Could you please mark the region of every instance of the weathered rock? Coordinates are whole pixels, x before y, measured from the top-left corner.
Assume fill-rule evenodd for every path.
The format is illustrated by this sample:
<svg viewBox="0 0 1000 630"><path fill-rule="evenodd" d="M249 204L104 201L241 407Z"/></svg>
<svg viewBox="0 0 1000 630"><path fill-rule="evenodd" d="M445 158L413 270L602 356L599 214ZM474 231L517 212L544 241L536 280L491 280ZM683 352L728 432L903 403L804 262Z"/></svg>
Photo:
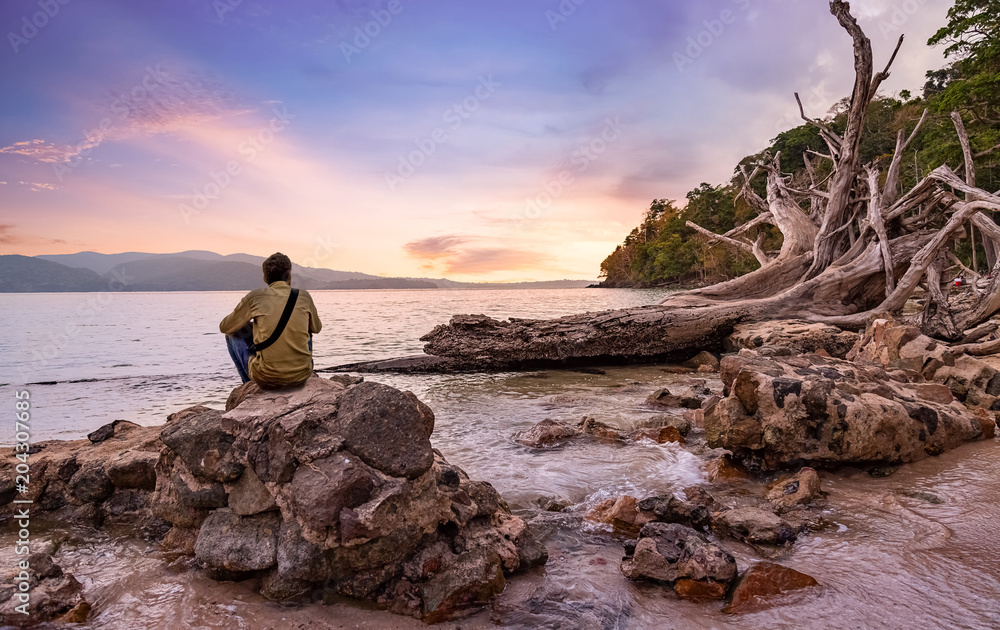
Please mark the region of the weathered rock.
<svg viewBox="0 0 1000 630"><path fill-rule="evenodd" d="M708 367L710 371L718 371L720 364L719 359L713 354L703 350L683 364L697 370L704 366Z"/></svg>
<svg viewBox="0 0 1000 630"><path fill-rule="evenodd" d="M82 503L99 503L111 496L114 491L114 487L104 467L97 462L93 462L77 471L69 481L69 489L75 499Z"/></svg>
<svg viewBox="0 0 1000 630"><path fill-rule="evenodd" d="M227 488L228 492L228 506L236 515L247 516L277 509L277 505L274 498L269 491L259 479L252 468L246 468L237 481Z"/></svg>
<svg viewBox="0 0 1000 630"><path fill-rule="evenodd" d="M788 350L788 354L799 354L823 350L831 356L843 359L856 343L859 337L857 333L842 330L833 326L796 320L774 320L736 325L727 342L727 351L737 352L741 349L784 348Z"/></svg>
<svg viewBox="0 0 1000 630"><path fill-rule="evenodd" d="M356 385L365 381L364 376L347 374L335 374L328 377L328 380L336 382L347 387Z"/></svg>
<svg viewBox="0 0 1000 630"><path fill-rule="evenodd" d="M102 426L86 436L92 443L99 443L117 435L120 437L124 435L133 428L140 426L135 423L124 420L117 420Z"/></svg>
<svg viewBox="0 0 1000 630"><path fill-rule="evenodd" d="M667 414L661 414L643 421L640 425L641 428L655 428L672 427L676 429L681 436L687 436L691 431L693 424L692 420L686 416L678 416Z"/></svg>
<svg viewBox="0 0 1000 630"><path fill-rule="evenodd" d="M710 512L706 506L680 500L672 494L644 498L637 506L641 513L651 513L656 521L668 523L679 523L689 527L702 529L708 527Z"/></svg>
<svg viewBox="0 0 1000 630"><path fill-rule="evenodd" d="M920 398L912 383L894 381L881 367L807 355L785 359L768 359L749 353L724 358L721 373L727 396L705 412L706 439L710 447L727 449L750 470L768 470L803 464L826 466L849 463L888 464L915 461L972 440L985 438L985 422L961 404L953 402L946 405Z"/></svg>
<svg viewBox="0 0 1000 630"><path fill-rule="evenodd" d="M338 430L344 439L344 445L368 465L389 475L415 479L428 471L435 461L429 439L433 429L433 413L414 396L377 383L365 382L350 388L341 398L337 415Z"/></svg>
<svg viewBox="0 0 1000 630"><path fill-rule="evenodd" d="M615 427L599 421L592 417L587 416L578 423L577 427L583 434L603 440L614 440L621 441L629 439L625 432Z"/></svg>
<svg viewBox="0 0 1000 630"><path fill-rule="evenodd" d="M82 586L72 575L65 573L52 559L50 555L42 553L34 553L19 559L27 561L29 568L22 574L19 566L13 563L0 588L0 625L21 627L36 627L70 614L64 621L76 620L85 621L90 606L82 596ZM24 614L16 608L26 603L19 597L23 593L18 586L23 581L27 577L29 600L26 609L29 614Z"/></svg>
<svg viewBox="0 0 1000 630"><path fill-rule="evenodd" d="M277 544L280 522L280 516L274 513L268 513L251 516L240 516L227 509L219 509L212 512L201 525L195 546L196 558L207 566L237 572L257 571L267 569L275 565L277 561Z"/></svg>
<svg viewBox="0 0 1000 630"><path fill-rule="evenodd" d="M768 562L758 562L750 567L741 577L736 585L729 602L722 610L726 613L734 613L753 612L768 607L775 597L783 593L819 585L817 581L811 576L780 565Z"/></svg>
<svg viewBox="0 0 1000 630"><path fill-rule="evenodd" d="M683 578L674 583L673 587L678 596L684 599L698 603L723 599L728 589L728 585L724 583L710 581L692 580L687 578Z"/></svg>
<svg viewBox="0 0 1000 630"><path fill-rule="evenodd" d="M685 444L685 440L679 429L673 426L665 426L658 428L643 428L632 431L628 433L628 437L634 440L648 439L660 444L671 442Z"/></svg>
<svg viewBox="0 0 1000 630"><path fill-rule="evenodd" d="M528 429L517 433L513 436L513 440L517 443L535 448L540 448L557 445L581 434L580 430L569 425L549 419L545 419Z"/></svg>
<svg viewBox="0 0 1000 630"><path fill-rule="evenodd" d="M303 525L316 530L339 524L341 512L346 508L355 508L371 500L375 493L379 480L375 472L357 457L349 453L340 452L297 469L289 488L290 502L294 514Z"/></svg>
<svg viewBox="0 0 1000 630"><path fill-rule="evenodd" d="M196 476L207 481L226 482L236 480L243 471L243 465L236 461L233 451L234 436L223 428L222 412L201 406L195 406L170 415L167 423L163 428L160 436L163 443L178 455L188 469Z"/></svg>
<svg viewBox="0 0 1000 630"><path fill-rule="evenodd" d="M715 513L712 517L712 523L713 527L726 534L753 544L780 545L796 540L796 533L788 522L771 512L762 509L751 507L742 507Z"/></svg>
<svg viewBox="0 0 1000 630"><path fill-rule="evenodd" d="M638 499L627 495L613 499L609 499L597 505L585 515L586 519L595 522L610 524L617 532L632 536L636 536L644 525L654 520L654 515L650 512L640 511Z"/></svg>
<svg viewBox="0 0 1000 630"><path fill-rule="evenodd" d="M621 562L621 571L628 579L664 582L673 584L681 580L702 581L703 585L683 583L679 591L699 597L721 590L713 588L711 584L716 583L728 586L737 576L736 560L727 552L693 529L674 523L651 523L643 526L633 552ZM718 598L722 597L726 589L722 588Z"/></svg>
<svg viewBox="0 0 1000 630"><path fill-rule="evenodd" d="M778 481L771 486L766 496L767 500L779 508L784 509L799 505L811 503L821 498L824 494L822 490L819 475L813 468L805 467L793 476Z"/></svg>
<svg viewBox="0 0 1000 630"><path fill-rule="evenodd" d="M708 461L705 465L706 475L709 481L714 483L747 479L749 476L748 472L737 463L732 461L728 456L722 456Z"/></svg>
<svg viewBox="0 0 1000 630"><path fill-rule="evenodd" d="M646 400L646 404L654 406L669 407L681 407L687 409L700 409L704 400L711 393L706 390L699 391L694 388L682 388L673 393L669 390L665 388L661 388L649 395Z"/></svg>
<svg viewBox="0 0 1000 630"><path fill-rule="evenodd" d="M114 457L107 466L107 475L111 482L116 488L127 488L147 490L154 490L156 481L155 465L158 459L158 453L143 451L125 451Z"/></svg>
<svg viewBox="0 0 1000 630"><path fill-rule="evenodd" d="M504 590L506 583L499 556L494 552L482 549L477 549L456 557L427 581L417 587L422 601L421 618L428 623L435 623L464 616L489 603L490 599Z"/></svg>

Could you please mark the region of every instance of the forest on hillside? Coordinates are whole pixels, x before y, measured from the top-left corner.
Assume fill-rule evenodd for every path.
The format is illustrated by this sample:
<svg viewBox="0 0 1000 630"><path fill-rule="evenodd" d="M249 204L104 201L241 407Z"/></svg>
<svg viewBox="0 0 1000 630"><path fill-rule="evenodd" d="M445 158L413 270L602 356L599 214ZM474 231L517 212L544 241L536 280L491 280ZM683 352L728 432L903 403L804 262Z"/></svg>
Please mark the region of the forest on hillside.
<svg viewBox="0 0 1000 630"><path fill-rule="evenodd" d="M777 135L764 150L740 160L730 181L716 186L704 183L688 193L684 204L665 199L653 199L641 222L601 264L602 287L645 287L713 284L757 269L764 258L781 248L782 234L773 224L754 220L768 210L755 202L765 195L765 182L759 179L751 185L758 196L740 194L748 171L769 157L781 153L781 165L791 190L819 189L833 173L832 162L822 158L827 147L818 125L805 123ZM860 163L885 167L891 162L900 129L908 136L917 128L898 174L900 188L908 191L939 165L948 164L961 174L964 154L951 113L960 114L973 154L976 180L981 188L992 191L1000 190L1000 0L958 0L948 13L948 20L927 43L932 46L943 46L948 65L941 69L928 71L921 96L904 90L894 95L877 95L870 104L860 149ZM990 240L981 239L970 223L959 239L952 271L960 274L972 271L985 275L994 269L998 256ZM851 102L847 97L836 104L821 122L839 134L844 132ZM847 224L852 244L857 236L851 223ZM803 202L802 209L808 214L811 208Z"/></svg>

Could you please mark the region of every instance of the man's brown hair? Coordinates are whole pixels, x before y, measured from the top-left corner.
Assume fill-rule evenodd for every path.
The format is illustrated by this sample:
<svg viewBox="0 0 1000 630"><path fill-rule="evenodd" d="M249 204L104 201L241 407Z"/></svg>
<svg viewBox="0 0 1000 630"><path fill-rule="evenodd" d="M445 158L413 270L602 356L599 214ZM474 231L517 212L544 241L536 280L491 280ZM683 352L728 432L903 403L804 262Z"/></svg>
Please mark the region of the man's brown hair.
<svg viewBox="0 0 1000 630"><path fill-rule="evenodd" d="M278 281L289 281L292 264L289 257L279 252L271 255L263 262L262 266L265 282L268 284Z"/></svg>

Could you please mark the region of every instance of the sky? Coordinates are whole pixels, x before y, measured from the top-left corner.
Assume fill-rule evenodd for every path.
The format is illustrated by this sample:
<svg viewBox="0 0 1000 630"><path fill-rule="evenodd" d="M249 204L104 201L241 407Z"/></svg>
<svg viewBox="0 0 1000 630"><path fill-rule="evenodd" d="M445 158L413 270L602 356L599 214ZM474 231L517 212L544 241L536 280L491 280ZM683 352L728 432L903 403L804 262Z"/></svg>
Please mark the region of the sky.
<svg viewBox="0 0 1000 630"><path fill-rule="evenodd" d="M821 117L852 88L851 41L821 0L711 0L685 3L660 0L170 0L3 0L0 17L0 254L200 250L261 255L282 251L302 265L394 276L446 277L463 281L513 281L597 278L600 263L631 230L654 198L680 199L697 184L727 182L737 162L800 121L793 93L799 92L810 116ZM872 41L877 68L882 69L901 33L907 37L883 93L920 92L926 70L944 66L941 48L927 47L927 38L945 22L950 0L864 0L851 6Z"/></svg>

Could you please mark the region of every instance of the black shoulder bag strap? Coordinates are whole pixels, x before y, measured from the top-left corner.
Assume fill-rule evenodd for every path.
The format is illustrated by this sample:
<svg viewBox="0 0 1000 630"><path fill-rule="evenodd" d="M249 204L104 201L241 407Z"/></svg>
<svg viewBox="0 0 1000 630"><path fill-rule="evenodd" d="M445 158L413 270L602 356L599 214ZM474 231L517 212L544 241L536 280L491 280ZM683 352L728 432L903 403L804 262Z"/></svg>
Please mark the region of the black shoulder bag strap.
<svg viewBox="0 0 1000 630"><path fill-rule="evenodd" d="M264 341L258 344L251 344L249 349L252 354L256 354L276 342L284 330L289 320L298 296L300 290L292 288L291 291L277 325L275 329L269 337Z"/></svg>

